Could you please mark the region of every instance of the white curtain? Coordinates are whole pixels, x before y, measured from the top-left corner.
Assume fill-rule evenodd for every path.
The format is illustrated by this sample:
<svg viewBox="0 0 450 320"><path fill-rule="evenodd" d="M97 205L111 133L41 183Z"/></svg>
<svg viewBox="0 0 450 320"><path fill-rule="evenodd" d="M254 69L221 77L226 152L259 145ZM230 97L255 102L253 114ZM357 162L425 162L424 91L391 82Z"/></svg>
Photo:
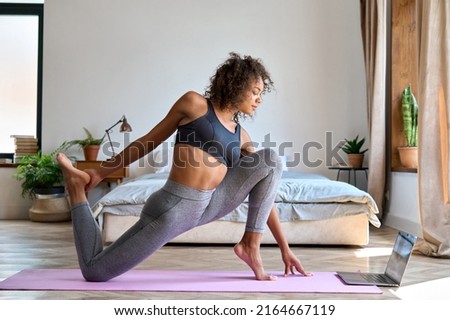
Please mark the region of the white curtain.
<svg viewBox="0 0 450 320"><path fill-rule="evenodd" d="M385 186L386 162L386 67L387 45L386 29L387 23L387 0L360 0L361 18L361 29L363 42L365 66L366 75L367 107L370 143L369 148L370 149L368 161L369 168L368 187L368 191L374 199L381 213L383 209Z"/></svg>
<svg viewBox="0 0 450 320"><path fill-rule="evenodd" d="M417 2L418 23L419 31L419 128L419 202L421 227L423 238L416 247L417 251L429 256L450 258L450 213L449 190L449 133L448 116L450 109L450 59L450 0L425 0Z"/></svg>

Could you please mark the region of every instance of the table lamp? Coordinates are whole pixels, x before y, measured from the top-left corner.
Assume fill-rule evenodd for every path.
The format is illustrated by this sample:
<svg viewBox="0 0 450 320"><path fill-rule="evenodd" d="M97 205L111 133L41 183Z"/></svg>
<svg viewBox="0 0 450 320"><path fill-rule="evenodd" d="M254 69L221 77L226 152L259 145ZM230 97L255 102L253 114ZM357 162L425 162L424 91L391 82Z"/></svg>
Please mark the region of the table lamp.
<svg viewBox="0 0 450 320"><path fill-rule="evenodd" d="M112 150L112 157L116 156L115 155L114 147L113 146L110 136L110 132L112 132L112 129L118 125L120 122L121 124L119 132L130 132L132 131L132 127L131 127L126 118L124 114L119 120L110 127L107 129L105 131Z"/></svg>

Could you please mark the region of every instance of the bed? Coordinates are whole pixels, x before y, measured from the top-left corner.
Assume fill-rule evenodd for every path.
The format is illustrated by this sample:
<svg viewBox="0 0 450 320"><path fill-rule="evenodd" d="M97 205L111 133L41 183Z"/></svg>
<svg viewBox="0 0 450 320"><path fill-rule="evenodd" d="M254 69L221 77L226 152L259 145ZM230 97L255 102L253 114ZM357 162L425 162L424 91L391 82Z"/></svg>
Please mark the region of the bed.
<svg viewBox="0 0 450 320"><path fill-rule="evenodd" d="M377 216L378 210L373 198L367 193L345 182L331 180L323 176L307 173L284 171L275 201L282 226L288 241L292 245L355 245L362 246L369 243L369 225L380 227L380 222ZM127 229L137 221L141 210L147 197L163 185L168 176L168 172L156 172L143 175L120 184L99 200L93 207L93 213L102 229L104 242L109 243L115 240ZM183 234L171 241L175 243L229 244L238 242L243 234L248 204L246 199L239 207L220 220L198 227ZM262 244L272 244L276 243L268 229L262 239Z"/></svg>

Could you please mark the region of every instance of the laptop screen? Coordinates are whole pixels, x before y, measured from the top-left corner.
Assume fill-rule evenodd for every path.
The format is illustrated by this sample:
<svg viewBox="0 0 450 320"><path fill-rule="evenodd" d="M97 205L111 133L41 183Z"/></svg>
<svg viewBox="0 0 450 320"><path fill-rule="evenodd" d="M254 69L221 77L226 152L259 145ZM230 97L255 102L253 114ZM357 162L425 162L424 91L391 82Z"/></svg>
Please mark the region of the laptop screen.
<svg viewBox="0 0 450 320"><path fill-rule="evenodd" d="M416 240L416 236L400 231L397 237L394 245L393 250L386 267L385 274L395 281L396 281L399 285L404 274L411 255L413 250L414 245Z"/></svg>

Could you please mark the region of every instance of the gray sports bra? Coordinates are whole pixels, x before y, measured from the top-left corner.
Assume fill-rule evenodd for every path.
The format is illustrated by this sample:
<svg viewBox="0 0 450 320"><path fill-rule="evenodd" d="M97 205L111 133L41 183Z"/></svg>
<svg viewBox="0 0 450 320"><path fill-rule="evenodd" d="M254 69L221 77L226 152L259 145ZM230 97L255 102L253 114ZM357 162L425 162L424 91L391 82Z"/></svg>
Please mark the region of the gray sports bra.
<svg viewBox="0 0 450 320"><path fill-rule="evenodd" d="M240 142L241 138L240 136L241 128L238 123L234 133L225 128L216 116L211 102L207 99L208 105L208 110L206 114L186 124L179 126L177 131L175 144L187 144L201 149L214 157L219 161L228 167L232 167L238 163L241 156Z"/></svg>

